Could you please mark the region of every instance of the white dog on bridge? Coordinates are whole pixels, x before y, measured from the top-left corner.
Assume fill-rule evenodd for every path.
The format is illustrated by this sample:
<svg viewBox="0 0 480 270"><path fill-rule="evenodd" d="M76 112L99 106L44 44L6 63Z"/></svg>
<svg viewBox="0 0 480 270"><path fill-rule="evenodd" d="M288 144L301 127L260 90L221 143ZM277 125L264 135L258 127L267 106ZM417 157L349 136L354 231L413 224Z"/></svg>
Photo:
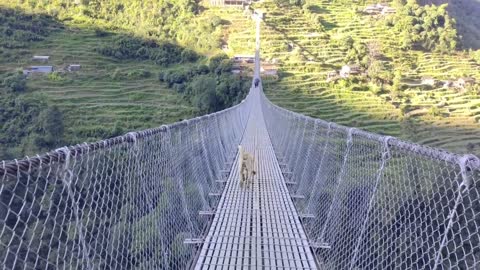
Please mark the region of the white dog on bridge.
<svg viewBox="0 0 480 270"><path fill-rule="evenodd" d="M255 159L253 155L245 151L241 145L238 146L239 152L239 176L240 184L242 187L246 185L248 187L250 182L253 183L253 179L256 172L254 167L255 165Z"/></svg>

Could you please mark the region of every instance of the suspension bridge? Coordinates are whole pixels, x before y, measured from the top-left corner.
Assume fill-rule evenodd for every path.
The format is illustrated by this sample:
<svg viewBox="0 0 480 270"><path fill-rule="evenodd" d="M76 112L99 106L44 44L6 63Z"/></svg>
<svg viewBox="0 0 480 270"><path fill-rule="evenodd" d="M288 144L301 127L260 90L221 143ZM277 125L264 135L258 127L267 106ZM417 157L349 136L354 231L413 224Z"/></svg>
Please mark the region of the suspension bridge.
<svg viewBox="0 0 480 270"><path fill-rule="evenodd" d="M274 105L264 96L261 81L257 88L253 83L249 95L239 104L223 111L176 123L100 141L61 148L44 154L13 161L3 161L0 165L0 259L2 269L332 269L480 269L480 160L472 155L458 155L347 127L297 114ZM240 143L256 157L256 174L252 184L246 188L239 185L237 147ZM258 20L254 78L259 78L260 62L260 45Z"/></svg>

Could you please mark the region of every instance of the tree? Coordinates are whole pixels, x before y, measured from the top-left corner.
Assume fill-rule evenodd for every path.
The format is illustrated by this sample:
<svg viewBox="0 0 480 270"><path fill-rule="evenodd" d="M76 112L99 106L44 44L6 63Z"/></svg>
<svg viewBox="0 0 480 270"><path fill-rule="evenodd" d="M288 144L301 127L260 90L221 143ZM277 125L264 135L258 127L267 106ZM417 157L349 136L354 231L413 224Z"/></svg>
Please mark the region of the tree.
<svg viewBox="0 0 480 270"><path fill-rule="evenodd" d="M24 92L26 89L26 78L22 73L18 72L6 77L3 82L3 85L8 89L14 92Z"/></svg>
<svg viewBox="0 0 480 270"><path fill-rule="evenodd" d="M402 76L401 71L397 70L394 75L393 81L392 90L394 93L398 93L401 89L401 80Z"/></svg>
<svg viewBox="0 0 480 270"><path fill-rule="evenodd" d="M205 89L205 91L201 93L194 98L194 104L198 107L200 111L207 113L210 113L216 111L220 108L222 107L221 99L217 96L216 91L215 89Z"/></svg>
<svg viewBox="0 0 480 270"><path fill-rule="evenodd" d="M353 48L355 42L353 38L350 36L344 36L339 42L339 44L343 50L347 51Z"/></svg>
<svg viewBox="0 0 480 270"><path fill-rule="evenodd" d="M480 64L480 49L472 52L471 51L471 55L476 62Z"/></svg>
<svg viewBox="0 0 480 270"><path fill-rule="evenodd" d="M385 70L385 66L384 66L383 62L377 60L373 60L370 64L368 68L367 73L368 77L370 78L374 81L383 80L384 78L383 74Z"/></svg>
<svg viewBox="0 0 480 270"><path fill-rule="evenodd" d="M181 58L182 62L193 62L197 60L199 56L192 50L188 49L184 49L181 54Z"/></svg>
<svg viewBox="0 0 480 270"><path fill-rule="evenodd" d="M361 42L354 42L350 49L348 50L346 55L345 58L345 62L348 63L353 62L357 64L359 64L365 67L367 67L369 60L369 56L368 49L365 43Z"/></svg>
<svg viewBox="0 0 480 270"><path fill-rule="evenodd" d="M222 73L226 73L231 72L233 66L233 62L229 59L223 59L219 64L215 70L215 73L218 75Z"/></svg>
<svg viewBox="0 0 480 270"><path fill-rule="evenodd" d="M296 6L301 7L305 4L305 0L289 0L289 2L291 5L295 5Z"/></svg>
<svg viewBox="0 0 480 270"><path fill-rule="evenodd" d="M405 50L411 49L415 46L428 50L437 51L447 53L457 48L458 40L455 26L455 22L448 14L447 9L447 4L437 6L433 5L421 6L414 0L409 0L404 6L399 7L398 11L392 21L387 21L386 25L393 28L398 32L400 39L400 47Z"/></svg>
<svg viewBox="0 0 480 270"><path fill-rule="evenodd" d="M63 140L64 128L63 115L57 106L52 106L47 109L41 112L38 121L38 128L37 128L39 135L36 139L36 143L39 148L50 148L58 146Z"/></svg>
<svg viewBox="0 0 480 270"><path fill-rule="evenodd" d="M209 68L212 72L216 70L216 69L220 64L223 60L227 60L228 58L228 57L225 53L221 53L214 56L209 59Z"/></svg>
<svg viewBox="0 0 480 270"><path fill-rule="evenodd" d="M207 75L202 75L195 77L189 85L188 90L190 94L190 98L193 104L197 107L203 112L210 112L215 111L215 108L219 107L217 103L218 103L218 99L216 95L216 81L214 77Z"/></svg>

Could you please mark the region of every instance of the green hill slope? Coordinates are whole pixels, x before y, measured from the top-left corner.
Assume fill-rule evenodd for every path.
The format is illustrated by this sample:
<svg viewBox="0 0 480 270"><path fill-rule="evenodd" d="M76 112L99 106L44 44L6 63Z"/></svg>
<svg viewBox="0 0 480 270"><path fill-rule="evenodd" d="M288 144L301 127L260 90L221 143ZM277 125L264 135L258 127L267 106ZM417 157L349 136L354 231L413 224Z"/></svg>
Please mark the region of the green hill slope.
<svg viewBox="0 0 480 270"><path fill-rule="evenodd" d="M410 81L420 82L421 77L432 77L438 80L455 80L466 75L480 80L480 66L466 52L458 51L449 53L429 51L422 49L402 50L402 41L397 32L385 22L389 17L365 15L361 11L367 6L375 1L312 0L303 8L286 4L280 5L267 1L256 5L268 13L262 30L262 47L265 60L276 59L280 62L280 80L267 83L265 88L269 97L277 104L308 115L383 134L397 136L407 140L447 149L458 153L471 152L480 153L480 137L477 133L480 126L479 94L475 87L464 90L449 88L445 90L439 82L436 86L413 86ZM342 47L346 37L350 37L357 43L363 43L369 52L376 50L378 55L375 61L381 63L381 70L377 73L391 74L389 79L373 80L366 75L339 80L335 83L326 83L327 75L331 70L339 70L346 62L347 52ZM398 75L399 90L394 91L391 85L394 74ZM312 10L306 12L305 7Z"/></svg>
<svg viewBox="0 0 480 270"><path fill-rule="evenodd" d="M0 143L0 159L11 159L64 145L102 139L122 134L128 131L150 128L192 117L205 112L229 106L245 93L240 90L245 84L221 84L222 88L205 94L188 92L192 70L196 70L218 80L235 81L229 78L228 62L224 71L215 72L216 65L208 68L209 58L221 52L220 41L228 21L243 13L238 10L225 14L222 21L215 10L206 9L194 1L80 1L76 6L72 3L24 1L0 1L1 16L0 77L1 104L8 104L8 108L0 109ZM48 75L32 74L26 80L26 90L14 91L3 82L13 74L27 67L37 65L54 66L55 73ZM38 114L50 107L58 108L63 115L60 119L62 134L50 134L40 125L34 124L40 121ZM44 63L32 60L33 55L45 55L51 57ZM133 39L141 40L147 45L139 49L135 49ZM228 91L238 97L221 99L222 91ZM80 70L73 72L66 70L69 64L80 65ZM19 98L29 101L23 105L13 101ZM171 74L169 83L162 78L165 73ZM22 113L21 106L32 108ZM36 99L42 99L41 105L37 105ZM19 115L24 119L20 124ZM44 139L50 136L47 144Z"/></svg>

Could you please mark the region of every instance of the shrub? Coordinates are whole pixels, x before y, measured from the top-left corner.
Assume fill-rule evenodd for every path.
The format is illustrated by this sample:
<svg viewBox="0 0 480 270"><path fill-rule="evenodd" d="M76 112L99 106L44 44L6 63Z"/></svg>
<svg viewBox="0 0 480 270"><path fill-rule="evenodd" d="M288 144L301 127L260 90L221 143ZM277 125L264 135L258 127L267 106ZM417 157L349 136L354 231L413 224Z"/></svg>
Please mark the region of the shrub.
<svg viewBox="0 0 480 270"><path fill-rule="evenodd" d="M184 62L193 62L197 60L198 58L198 54L192 50L188 49L184 49L181 54L181 61Z"/></svg>
<svg viewBox="0 0 480 270"><path fill-rule="evenodd" d="M21 73L16 73L6 77L3 82L3 85L8 89L14 92L24 92L26 89L26 77Z"/></svg>
<svg viewBox="0 0 480 270"><path fill-rule="evenodd" d="M210 21L211 21L211 25L214 27L216 27L222 24L222 19L218 16L213 16Z"/></svg>
<svg viewBox="0 0 480 270"><path fill-rule="evenodd" d="M228 56L224 53L220 53L210 58L209 63L209 68L211 72L215 71L218 66L219 66L222 61L228 59Z"/></svg>
<svg viewBox="0 0 480 270"><path fill-rule="evenodd" d="M139 38L127 36L122 36L115 39L112 44L106 44L95 49L98 53L119 59L132 59L145 60L149 59L162 66L166 66L173 63L197 61L198 57L196 53L190 50L183 50L179 46L169 42L163 41L165 42L158 43L152 40L143 40Z"/></svg>
<svg viewBox="0 0 480 270"><path fill-rule="evenodd" d="M64 79L60 73L58 72L53 72L48 74L48 79L52 81L63 81Z"/></svg>
<svg viewBox="0 0 480 270"><path fill-rule="evenodd" d="M112 78L110 79L116 80L121 78L122 76L122 75L119 68L115 68L115 69L110 76Z"/></svg>
<svg viewBox="0 0 480 270"><path fill-rule="evenodd" d="M94 32L95 34L95 36L100 37L105 37L109 35L109 33L108 32L98 28L95 28Z"/></svg>
<svg viewBox="0 0 480 270"><path fill-rule="evenodd" d="M399 36L402 49L406 50L418 47L429 50L444 52L449 52L456 49L458 39L455 27L455 22L449 15L446 9L448 5L444 4L439 6L433 5L420 6L414 1L408 1L405 5L400 8L392 19L387 20L386 25L395 29Z"/></svg>

